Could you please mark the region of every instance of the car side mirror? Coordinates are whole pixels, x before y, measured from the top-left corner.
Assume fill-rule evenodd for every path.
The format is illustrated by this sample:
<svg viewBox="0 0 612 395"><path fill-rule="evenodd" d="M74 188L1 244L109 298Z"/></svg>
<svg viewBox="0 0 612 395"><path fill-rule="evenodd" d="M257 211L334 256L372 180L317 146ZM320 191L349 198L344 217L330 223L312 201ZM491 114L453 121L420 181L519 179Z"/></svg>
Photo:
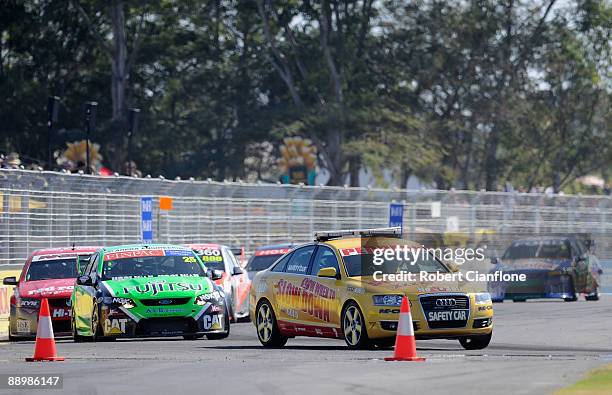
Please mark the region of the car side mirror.
<svg viewBox="0 0 612 395"><path fill-rule="evenodd" d="M333 278L337 278L337 272L336 268L332 267L326 267L319 269L319 270L317 274L318 277Z"/></svg>
<svg viewBox="0 0 612 395"><path fill-rule="evenodd" d="M233 273L231 274L236 275L240 275L244 273L243 269L237 266L233 268Z"/></svg>
<svg viewBox="0 0 612 395"><path fill-rule="evenodd" d="M85 275L77 278L76 283L77 285L88 286L92 286L93 284L93 282L90 276L89 275Z"/></svg>
<svg viewBox="0 0 612 395"><path fill-rule="evenodd" d="M77 270L79 275L83 275L85 269L89 263L90 261L91 256L77 256Z"/></svg>
<svg viewBox="0 0 612 395"><path fill-rule="evenodd" d="M211 280L218 280L222 278L223 276L223 271L219 270L211 270L210 272L210 276Z"/></svg>
<svg viewBox="0 0 612 395"><path fill-rule="evenodd" d="M18 282L15 276L10 276L12 277L7 277L3 279L3 284L6 285L12 285L17 286L18 284Z"/></svg>
<svg viewBox="0 0 612 395"><path fill-rule="evenodd" d="M497 257L492 257L491 260L490 259L492 265L496 265L500 263L500 259Z"/></svg>

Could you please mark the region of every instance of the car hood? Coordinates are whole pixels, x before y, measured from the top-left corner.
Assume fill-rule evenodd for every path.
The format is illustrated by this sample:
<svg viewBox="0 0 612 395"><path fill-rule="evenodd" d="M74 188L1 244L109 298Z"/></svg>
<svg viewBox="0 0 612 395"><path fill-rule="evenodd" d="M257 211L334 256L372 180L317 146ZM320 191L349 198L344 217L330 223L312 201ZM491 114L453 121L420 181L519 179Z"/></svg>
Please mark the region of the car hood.
<svg viewBox="0 0 612 395"><path fill-rule="evenodd" d="M213 292L214 288L212 281L208 277L190 276L158 276L154 277L146 277L115 279L103 281L103 286L107 287L112 295L119 297L128 297L133 299L175 297L191 297L202 294Z"/></svg>
<svg viewBox="0 0 612 395"><path fill-rule="evenodd" d="M27 298L53 298L70 297L74 288L75 278L67 278L65 279L53 279L21 282L18 287L18 290L20 297Z"/></svg>
<svg viewBox="0 0 612 395"><path fill-rule="evenodd" d="M348 287L349 291L354 290L375 294L378 293L408 293L416 295L430 293L457 292L472 292L467 288L465 283L461 283L457 281L426 281L422 282L394 281L377 281L371 276L364 276L360 277L352 277L351 286Z"/></svg>

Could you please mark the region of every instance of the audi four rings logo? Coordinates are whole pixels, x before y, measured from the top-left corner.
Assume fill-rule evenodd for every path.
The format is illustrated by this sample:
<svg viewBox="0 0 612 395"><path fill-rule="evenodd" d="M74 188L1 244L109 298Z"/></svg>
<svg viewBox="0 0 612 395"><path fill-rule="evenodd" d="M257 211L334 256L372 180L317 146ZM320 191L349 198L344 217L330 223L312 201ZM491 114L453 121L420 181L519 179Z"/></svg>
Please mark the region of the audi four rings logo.
<svg viewBox="0 0 612 395"><path fill-rule="evenodd" d="M437 305L435 306L444 307L451 307L456 305L456 300L452 298L448 298L444 299L437 299L435 303Z"/></svg>

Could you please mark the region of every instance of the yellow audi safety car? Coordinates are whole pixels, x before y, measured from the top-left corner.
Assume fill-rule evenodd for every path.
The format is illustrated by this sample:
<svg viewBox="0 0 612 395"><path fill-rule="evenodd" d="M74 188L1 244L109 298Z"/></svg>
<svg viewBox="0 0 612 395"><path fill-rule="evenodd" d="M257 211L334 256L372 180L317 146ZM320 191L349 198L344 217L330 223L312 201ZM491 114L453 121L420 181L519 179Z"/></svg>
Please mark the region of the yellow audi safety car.
<svg viewBox="0 0 612 395"><path fill-rule="evenodd" d="M259 340L266 347L283 347L289 338L304 336L344 339L349 348L390 347L394 342L402 297L407 296L410 301L414 332L417 339L457 339L465 349L482 349L488 346L492 335L493 308L490 295L485 292L468 291L460 282L447 281L443 282L408 278L407 273L417 276L421 274L449 275L457 271L456 267L424 254L409 264L397 257L385 259L383 265L374 259L379 251L400 244L415 247L419 244L399 239L399 227L348 231L317 232L314 242L295 247L276 261L271 267L256 274L250 292L250 317L256 328ZM400 278L402 281L380 281L385 273L387 278Z"/></svg>

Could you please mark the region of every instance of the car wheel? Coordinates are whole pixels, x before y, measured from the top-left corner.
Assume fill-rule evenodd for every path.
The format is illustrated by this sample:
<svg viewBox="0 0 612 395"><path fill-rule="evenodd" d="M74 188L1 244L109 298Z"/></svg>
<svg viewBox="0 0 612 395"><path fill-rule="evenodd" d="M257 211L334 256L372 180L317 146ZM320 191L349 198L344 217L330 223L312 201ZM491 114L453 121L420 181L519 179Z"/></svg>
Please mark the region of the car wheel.
<svg viewBox="0 0 612 395"><path fill-rule="evenodd" d="M345 307L342 314L342 329L346 343L350 349L364 349L370 346L364 318L362 313L358 306L355 302L349 302Z"/></svg>
<svg viewBox="0 0 612 395"><path fill-rule="evenodd" d="M489 344L491 340L492 336L492 332L487 335L469 336L460 338L459 341L462 347L467 350L478 350L486 348Z"/></svg>
<svg viewBox="0 0 612 395"><path fill-rule="evenodd" d="M270 304L267 300L263 300L258 306L256 310L256 325L258 338L264 347L281 347L285 345L288 338L281 334L277 324L274 312Z"/></svg>
<svg viewBox="0 0 612 395"><path fill-rule="evenodd" d="M227 308L225 310L225 314L224 325L227 329L226 331L222 333L218 333L208 334L206 336L208 340L220 340L228 337L230 333L230 319Z"/></svg>
<svg viewBox="0 0 612 395"><path fill-rule="evenodd" d="M100 320L100 309L96 303L92 312L91 325L91 331L92 335L91 339L95 342L96 341L113 341L116 339L113 337L105 337L103 331Z"/></svg>
<svg viewBox="0 0 612 395"><path fill-rule="evenodd" d="M599 292L598 288L595 288L594 292L593 292L589 294L585 295L585 300L588 301L598 301L599 299Z"/></svg>

